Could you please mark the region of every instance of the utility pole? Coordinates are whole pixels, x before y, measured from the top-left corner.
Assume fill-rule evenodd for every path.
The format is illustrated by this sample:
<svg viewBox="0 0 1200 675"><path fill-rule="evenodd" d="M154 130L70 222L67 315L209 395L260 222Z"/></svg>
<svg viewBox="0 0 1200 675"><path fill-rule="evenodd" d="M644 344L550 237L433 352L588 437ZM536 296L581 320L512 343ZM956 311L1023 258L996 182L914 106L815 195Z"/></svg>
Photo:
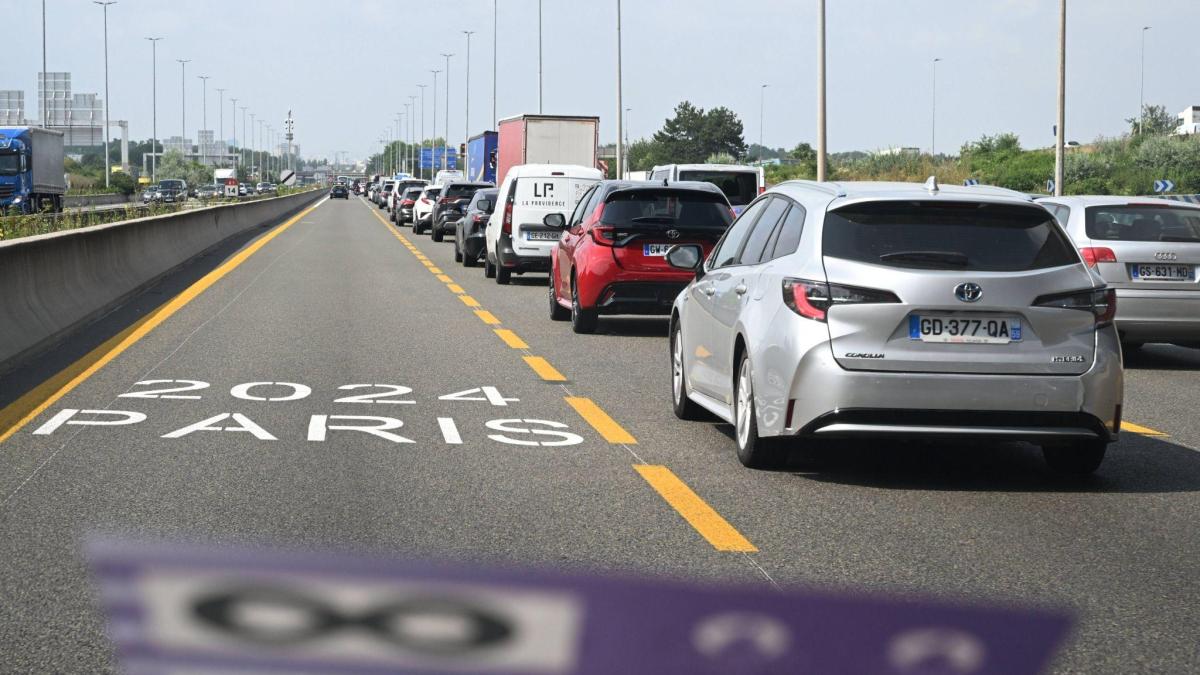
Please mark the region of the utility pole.
<svg viewBox="0 0 1200 675"><path fill-rule="evenodd" d="M246 122L247 110L247 106L240 106L242 113L242 145L239 146L239 157L243 164L246 170L247 179L249 179L249 160L245 152L245 146L247 138Z"/></svg>
<svg viewBox="0 0 1200 675"><path fill-rule="evenodd" d="M543 44L542 21L542 0L538 0L538 92L539 114L543 114Z"/></svg>
<svg viewBox="0 0 1200 675"><path fill-rule="evenodd" d="M761 162L763 159L762 154L764 149L763 140L765 101L765 89L769 87L769 84L762 84L760 87L760 123L759 128L760 132L759 143L760 149L758 158Z"/></svg>
<svg viewBox="0 0 1200 675"><path fill-rule="evenodd" d="M1150 30L1151 26L1143 26L1141 32L1141 49L1140 72L1139 101L1138 126L1138 132L1140 136L1144 130L1145 105L1144 102L1144 78L1145 70L1144 66L1145 60L1145 39L1146 31Z"/></svg>
<svg viewBox="0 0 1200 675"><path fill-rule="evenodd" d="M48 112L46 109L46 92L47 88L46 83L47 54L46 43L46 0L42 0L42 63L43 67L42 74L41 100L42 118L43 116L42 124L43 128L48 128Z"/></svg>
<svg viewBox="0 0 1200 675"><path fill-rule="evenodd" d="M446 95L445 116L445 135L446 135L443 152L442 169L448 169L448 150L450 145L449 132L450 82L450 71L449 67L450 63L450 59L454 54L449 54L443 53L442 55L446 60L445 97Z"/></svg>
<svg viewBox="0 0 1200 675"><path fill-rule="evenodd" d="M294 138L294 121L292 117L292 112L290 109L285 123L286 131L286 136L288 155L288 169L290 170L294 169L294 165L292 147L292 142Z"/></svg>
<svg viewBox="0 0 1200 675"><path fill-rule="evenodd" d="M181 64L181 142L184 146L183 154L185 159L190 150L187 143L182 143L186 137L186 64L191 60L177 59L175 60Z"/></svg>
<svg viewBox="0 0 1200 675"><path fill-rule="evenodd" d="M199 75L198 78L202 80L202 129L207 131L207 124L206 89L207 81L211 76ZM201 134L198 132L197 137L198 149L201 156L201 163L206 165L208 148L206 143L200 138Z"/></svg>
<svg viewBox="0 0 1200 675"><path fill-rule="evenodd" d="M1058 75L1056 140L1055 155L1055 175L1054 196L1062 196L1064 187L1065 163L1064 151L1065 139L1065 74L1066 52L1066 0L1060 0L1059 52Z"/></svg>
<svg viewBox="0 0 1200 675"><path fill-rule="evenodd" d="M621 0L616 1L616 33L617 71L616 75L617 87L616 97L617 109L617 136L614 178L619 179L623 178L622 171L624 164L624 155L625 151L623 135L624 131L623 97L622 62L621 17Z"/></svg>
<svg viewBox="0 0 1200 675"><path fill-rule="evenodd" d="M433 76L433 91L432 102L433 106L432 117L432 121L433 127L431 141L431 178L437 175L433 172L436 168L436 150L434 144L436 141L436 120L437 116L436 112L437 96L437 75L442 71L438 70L432 70Z"/></svg>
<svg viewBox="0 0 1200 675"><path fill-rule="evenodd" d="M629 136L630 132L629 119L629 113L633 110L630 108L624 108L624 124L625 146L625 165L623 170L627 173L630 169L629 149L630 147Z"/></svg>
<svg viewBox="0 0 1200 675"><path fill-rule="evenodd" d="M818 0L818 91L817 95L818 105L817 162L817 181L826 181L826 164L827 158L826 135L826 47L825 40L826 36L825 23L825 0Z"/></svg>
<svg viewBox="0 0 1200 675"><path fill-rule="evenodd" d="M151 162L152 182L157 182L156 173L158 150L156 118L156 43L163 37L146 37L145 39L151 42L152 46L152 135Z"/></svg>
<svg viewBox="0 0 1200 675"><path fill-rule="evenodd" d="M423 151L425 142L425 132L424 121L425 101L424 97L426 85L420 84L416 86L420 89L421 106L420 113L421 122L420 129L420 144L421 152L418 158L418 168L422 169L421 176L424 177L423 166L421 166L423 159L420 155L423 155ZM432 149L431 151L431 168L432 166Z"/></svg>
<svg viewBox="0 0 1200 675"><path fill-rule="evenodd" d="M236 116L237 104L237 98L230 97L232 106L231 112L232 134L232 144L234 148L238 148ZM235 176L238 163L235 159Z"/></svg>
<svg viewBox="0 0 1200 675"><path fill-rule="evenodd" d="M493 77L492 114L489 128L494 129L497 125L497 76L498 46L498 0L494 0L493 7ZM43 31L44 29L44 20L43 22Z"/></svg>
<svg viewBox="0 0 1200 675"><path fill-rule="evenodd" d="M408 146L410 157L410 165L415 170L412 172L420 178L419 154L414 147L416 139L416 95L410 95L409 121L408 138Z"/></svg>
<svg viewBox="0 0 1200 675"><path fill-rule="evenodd" d="M214 140L224 142L223 117L223 94L225 89L221 88L217 88L219 96L219 106L218 104L219 119L218 132Z"/></svg>
<svg viewBox="0 0 1200 675"><path fill-rule="evenodd" d="M258 168L257 146L255 140L255 113L250 113L250 165L255 169L256 173L262 174L261 173Z"/></svg>
<svg viewBox="0 0 1200 675"><path fill-rule="evenodd" d="M942 60L939 58L934 58L932 62L932 76L931 121L931 158L936 159L936 105L937 63Z"/></svg>
<svg viewBox="0 0 1200 675"><path fill-rule="evenodd" d="M470 139L469 99L470 93L470 56L471 36L476 31L462 31L466 36L466 66L464 106L465 110L464 115L464 144ZM464 157L463 162L465 167L466 161Z"/></svg>
<svg viewBox="0 0 1200 675"><path fill-rule="evenodd" d="M105 188L110 187L111 167L109 147L110 139L110 129L108 71L107 26L107 9L109 5L116 4L116 0L105 1L93 0L94 4L101 6L103 10L103 31L105 82L105 95L104 136L105 158ZM43 90L45 87L45 77L43 73Z"/></svg>

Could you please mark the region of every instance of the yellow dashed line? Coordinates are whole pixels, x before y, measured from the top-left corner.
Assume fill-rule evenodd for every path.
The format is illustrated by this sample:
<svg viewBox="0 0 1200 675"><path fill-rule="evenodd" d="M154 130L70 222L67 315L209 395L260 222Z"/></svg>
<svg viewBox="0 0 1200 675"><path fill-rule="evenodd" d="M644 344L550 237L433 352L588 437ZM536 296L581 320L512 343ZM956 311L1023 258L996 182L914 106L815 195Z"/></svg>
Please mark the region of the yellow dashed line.
<svg viewBox="0 0 1200 675"><path fill-rule="evenodd" d="M717 550L750 553L759 550L671 471L667 467L658 465L634 465L635 469L659 494L674 509L700 534Z"/></svg>
<svg viewBox="0 0 1200 675"><path fill-rule="evenodd" d="M481 306L479 302L470 295L463 294L457 296L463 303L469 307L477 308Z"/></svg>
<svg viewBox="0 0 1200 675"><path fill-rule="evenodd" d="M433 266L429 266L428 268L430 272L436 275L444 274L443 273L443 272L440 268Z"/></svg>
<svg viewBox="0 0 1200 675"><path fill-rule="evenodd" d="M1124 430L1143 435L1155 437L1166 437L1168 434L1123 420L1120 427Z"/></svg>
<svg viewBox="0 0 1200 675"><path fill-rule="evenodd" d="M465 293L465 290L459 285L455 283L448 283L447 286L451 292L458 294Z"/></svg>
<svg viewBox="0 0 1200 675"><path fill-rule="evenodd" d="M443 274L437 274L437 279L445 283L451 283L453 282L452 278L447 275Z"/></svg>
<svg viewBox="0 0 1200 675"><path fill-rule="evenodd" d="M566 402L609 443L628 444L636 444L637 440L608 414L588 397L565 397Z"/></svg>
<svg viewBox="0 0 1200 675"><path fill-rule="evenodd" d="M528 349L528 344L523 341L520 337L511 330L507 329L494 329L494 332L510 347L516 349Z"/></svg>
<svg viewBox="0 0 1200 675"><path fill-rule="evenodd" d="M479 309L475 311L476 316L486 324L491 325L497 325L502 322L490 312L486 310Z"/></svg>
<svg viewBox="0 0 1200 675"><path fill-rule="evenodd" d="M523 359L543 380L550 381L564 381L567 379L545 359L538 356L524 356Z"/></svg>

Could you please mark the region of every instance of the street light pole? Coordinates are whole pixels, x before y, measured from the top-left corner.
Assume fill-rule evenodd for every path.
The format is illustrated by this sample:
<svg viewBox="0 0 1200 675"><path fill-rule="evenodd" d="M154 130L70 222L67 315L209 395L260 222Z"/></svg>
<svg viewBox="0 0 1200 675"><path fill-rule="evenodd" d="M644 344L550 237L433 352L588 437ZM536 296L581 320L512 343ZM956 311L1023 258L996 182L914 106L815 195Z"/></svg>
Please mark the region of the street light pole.
<svg viewBox="0 0 1200 675"><path fill-rule="evenodd" d="M414 147L416 139L416 95L410 95L409 113L409 127L407 131L408 141L408 149L410 157L410 166L414 169L413 174L420 177L419 156Z"/></svg>
<svg viewBox="0 0 1200 675"><path fill-rule="evenodd" d="M185 159L190 150L187 143L182 143L186 137L186 64L191 60L177 59L175 60L181 64L181 142L184 146L183 154Z"/></svg>
<svg viewBox="0 0 1200 675"><path fill-rule="evenodd" d="M614 172L614 178L621 179L624 162L624 156L625 150L623 137L624 133L622 62L621 19L621 0L617 0L616 7L616 33L617 71L616 75L617 85L617 133L616 152Z"/></svg>
<svg viewBox="0 0 1200 675"><path fill-rule="evenodd" d="M449 133L450 84L450 71L449 67L450 63L450 59L454 54L449 54L443 53L442 56L446 58L445 79L445 94L446 98L445 113L445 147L443 151L442 169L448 169L448 155L447 150L450 144Z"/></svg>
<svg viewBox="0 0 1200 675"><path fill-rule="evenodd" d="M437 116L436 112L437 96L437 77L441 70L431 70L433 77L433 89L432 102L433 106L432 117L432 121L433 127L431 141L431 177L437 175L432 173L436 166L436 150L434 144L436 141L436 120Z"/></svg>
<svg viewBox="0 0 1200 675"><path fill-rule="evenodd" d="M466 45L466 63L464 109L464 143L469 142L470 136L469 102L470 88L470 56L471 36L476 31L462 31L466 36L467 40ZM463 163L464 167L468 164L465 157Z"/></svg>
<svg viewBox="0 0 1200 675"><path fill-rule="evenodd" d="M1141 52L1140 75L1139 100L1138 129L1139 136L1143 133L1144 129L1145 106L1144 103L1144 82L1145 44L1145 39L1146 31L1150 30L1151 26L1143 26L1141 33Z"/></svg>
<svg viewBox="0 0 1200 675"><path fill-rule="evenodd" d="M494 0L493 7L493 82L492 109L492 115L489 127L495 128L497 120L497 109L496 105L497 97L497 81L498 39L498 0Z"/></svg>
<svg viewBox="0 0 1200 675"><path fill-rule="evenodd" d="M425 141L424 113L425 109L425 101L424 97L426 85L420 84L416 86L420 89L421 106L420 111L420 117L421 121L420 128L420 145L421 151L418 156L418 168L423 170L420 173L421 177L424 177L423 166L421 166L423 158L423 152ZM431 168L432 166L432 149L431 151Z"/></svg>
<svg viewBox="0 0 1200 675"><path fill-rule="evenodd" d="M242 144L239 148L239 157L241 160L246 171L247 179L249 178L249 158L247 157L245 152L246 148L247 134L246 126L247 106L240 106L242 113Z"/></svg>
<svg viewBox="0 0 1200 675"><path fill-rule="evenodd" d="M818 0L818 92L817 97L818 105L817 162L817 181L826 181L826 162L827 158L826 135L826 85L825 0Z"/></svg>
<svg viewBox="0 0 1200 675"><path fill-rule="evenodd" d="M936 158L936 104L937 64L942 59L938 58L934 58L932 64L933 81L931 115L931 158Z"/></svg>
<svg viewBox="0 0 1200 675"><path fill-rule="evenodd" d="M213 141L223 141L223 94L225 89L221 88L217 88L219 96L219 106L218 104L219 119L218 132Z"/></svg>
<svg viewBox="0 0 1200 675"><path fill-rule="evenodd" d="M1064 187L1065 165L1064 149L1065 141L1065 74L1066 52L1066 0L1060 0L1059 52L1058 73L1057 108L1056 142L1055 153L1055 175L1054 196L1062 196Z"/></svg>
<svg viewBox="0 0 1200 675"><path fill-rule="evenodd" d="M538 92L539 114L543 114L543 44L542 21L542 0L538 0Z"/></svg>
<svg viewBox="0 0 1200 675"><path fill-rule="evenodd" d="M232 109L231 107L232 143L232 147L236 148L238 147L237 134L236 113L237 107L237 98L231 97L231 101ZM235 160L235 175L238 164Z"/></svg>
<svg viewBox="0 0 1200 675"><path fill-rule="evenodd" d="M152 182L157 182L156 173L158 146L157 140L156 111L156 43L163 38L160 37L145 37L146 40L151 41L152 47L152 133L151 164Z"/></svg>
<svg viewBox="0 0 1200 675"><path fill-rule="evenodd" d="M629 108L624 108L624 125L625 147L625 156L624 154L625 164L623 170L627 173L630 169L629 148L630 150L629 136L630 132L629 121L629 113L633 109Z"/></svg>
<svg viewBox="0 0 1200 675"><path fill-rule="evenodd" d="M255 123L256 113L250 113L250 164L260 175L261 173L258 167L257 145L255 141L256 137L255 132Z"/></svg>
<svg viewBox="0 0 1200 675"><path fill-rule="evenodd" d="M760 149L758 158L761 162L764 148L763 142L763 138L765 102L765 89L769 87L769 84L762 84L760 87L760 134L759 143Z"/></svg>
<svg viewBox="0 0 1200 675"><path fill-rule="evenodd" d="M46 0L42 0L42 62L43 68L42 75L41 100L42 124L43 128L48 128L48 117L46 93L47 89L46 82L47 55L46 44Z"/></svg>
<svg viewBox="0 0 1200 675"><path fill-rule="evenodd" d="M108 66L107 31L107 9L109 5L116 4L116 0L103 1L93 0L94 4L101 6L103 10L103 31L105 82L104 146L105 150L105 188L110 187L111 172L109 147L110 137L109 122L110 124L109 105ZM45 87L45 77L43 73L43 90Z"/></svg>
<svg viewBox="0 0 1200 675"><path fill-rule="evenodd" d="M207 112L206 101L206 89L207 81L211 76L199 75L198 78L202 80L202 130L207 130L207 121L206 116ZM202 164L207 164L207 146L200 137L199 131L197 137L198 149L200 153Z"/></svg>

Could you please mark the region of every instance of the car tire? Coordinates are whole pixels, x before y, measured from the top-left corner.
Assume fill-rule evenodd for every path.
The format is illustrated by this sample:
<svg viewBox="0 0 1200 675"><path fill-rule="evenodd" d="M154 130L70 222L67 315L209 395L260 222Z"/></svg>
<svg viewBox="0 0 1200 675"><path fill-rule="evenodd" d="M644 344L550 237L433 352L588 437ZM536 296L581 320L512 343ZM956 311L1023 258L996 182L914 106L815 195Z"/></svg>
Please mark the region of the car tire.
<svg viewBox="0 0 1200 675"><path fill-rule="evenodd" d="M444 234L440 226L434 226L431 230L431 239L435 242L442 242L444 239Z"/></svg>
<svg viewBox="0 0 1200 675"><path fill-rule="evenodd" d="M1077 477L1090 475L1098 469L1104 459L1107 448L1107 443L1100 440L1085 440L1067 444L1049 444L1042 446L1043 457L1047 465L1054 473L1064 476L1072 476Z"/></svg>
<svg viewBox="0 0 1200 675"><path fill-rule="evenodd" d="M557 300L554 281L552 277L548 286L549 317L553 321L564 321L570 318L570 310L563 307Z"/></svg>
<svg viewBox="0 0 1200 675"><path fill-rule="evenodd" d="M773 468L781 464L781 454L770 439L763 439L758 435L751 362L748 353L744 352L741 357L734 382L734 407L733 411L737 456L742 465L748 468L762 469Z"/></svg>
<svg viewBox="0 0 1200 675"><path fill-rule="evenodd" d="M699 420L705 418L705 411L687 396L687 379L685 362L683 358L682 342L682 329L677 320L673 325L670 340L670 345L672 365L672 385L673 411L678 419L690 421Z"/></svg>
<svg viewBox="0 0 1200 675"><path fill-rule="evenodd" d="M484 271L485 277L490 279L495 277L496 273L496 267L493 263L490 256L485 253L485 258Z"/></svg>
<svg viewBox="0 0 1200 675"><path fill-rule="evenodd" d="M500 285L508 285L511 280L511 270L508 269L499 264L495 265L495 275L496 283Z"/></svg>
<svg viewBox="0 0 1200 675"><path fill-rule="evenodd" d="M596 331L598 321L597 320L598 316L596 310L592 309L584 309L581 305L579 298L577 284L573 276L571 286L571 297L572 303L570 314L573 331L578 334L590 334Z"/></svg>

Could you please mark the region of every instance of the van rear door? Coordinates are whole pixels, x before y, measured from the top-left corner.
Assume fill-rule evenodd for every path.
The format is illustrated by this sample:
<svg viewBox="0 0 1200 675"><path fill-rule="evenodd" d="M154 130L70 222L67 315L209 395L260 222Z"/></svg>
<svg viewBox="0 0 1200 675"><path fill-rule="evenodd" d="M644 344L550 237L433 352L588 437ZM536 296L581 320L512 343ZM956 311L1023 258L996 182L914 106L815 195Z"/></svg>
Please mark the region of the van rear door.
<svg viewBox="0 0 1200 675"><path fill-rule="evenodd" d="M548 256L555 242L559 240L561 230L545 226L542 221L545 216L551 213L561 213L567 216L573 211L580 197L599 180L593 178L569 177L563 172L554 172L548 176L524 176L514 179L514 198L512 220L512 246L519 255Z"/></svg>

